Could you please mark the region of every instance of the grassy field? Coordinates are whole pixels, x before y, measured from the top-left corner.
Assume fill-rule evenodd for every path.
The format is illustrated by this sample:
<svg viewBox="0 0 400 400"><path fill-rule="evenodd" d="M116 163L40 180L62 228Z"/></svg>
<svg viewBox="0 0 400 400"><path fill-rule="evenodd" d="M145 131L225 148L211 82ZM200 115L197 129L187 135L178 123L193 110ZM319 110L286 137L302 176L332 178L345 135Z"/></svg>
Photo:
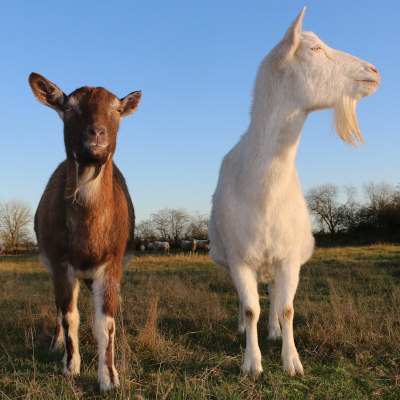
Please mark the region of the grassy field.
<svg viewBox="0 0 400 400"><path fill-rule="evenodd" d="M260 345L263 356L264 373L257 381L240 375L241 356L244 350L244 336L237 334L237 298L226 272L215 267L207 256L144 256L133 260L125 273L122 288L122 304L117 324L117 366L120 372L121 388L117 391L103 396L99 393L96 378L96 348L92 333L92 307L88 290L82 286L80 299L82 371L81 376L72 381L61 374L61 353L52 354L48 352L55 316L51 283L48 275L35 258L0 258L0 399L65 399L88 398L147 399L371 399L379 398L400 399L400 246L381 246L352 248L320 249L303 269L295 304L295 335L306 376L290 378L281 371L280 343L268 343L267 338L268 297L265 285L260 288L262 311L259 326Z"/></svg>

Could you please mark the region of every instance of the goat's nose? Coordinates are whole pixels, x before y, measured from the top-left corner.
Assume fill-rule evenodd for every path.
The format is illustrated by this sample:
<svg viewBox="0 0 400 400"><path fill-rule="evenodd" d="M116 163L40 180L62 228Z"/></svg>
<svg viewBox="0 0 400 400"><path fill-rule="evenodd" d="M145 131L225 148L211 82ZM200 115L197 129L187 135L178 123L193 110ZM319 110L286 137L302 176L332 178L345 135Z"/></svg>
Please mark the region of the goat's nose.
<svg viewBox="0 0 400 400"><path fill-rule="evenodd" d="M97 126L91 126L88 130L89 136L98 137L99 137L103 136L106 132L106 130L104 126L99 126L95 125Z"/></svg>
<svg viewBox="0 0 400 400"><path fill-rule="evenodd" d="M367 68L368 70L374 73L379 74L379 72L377 68L373 65L369 65Z"/></svg>

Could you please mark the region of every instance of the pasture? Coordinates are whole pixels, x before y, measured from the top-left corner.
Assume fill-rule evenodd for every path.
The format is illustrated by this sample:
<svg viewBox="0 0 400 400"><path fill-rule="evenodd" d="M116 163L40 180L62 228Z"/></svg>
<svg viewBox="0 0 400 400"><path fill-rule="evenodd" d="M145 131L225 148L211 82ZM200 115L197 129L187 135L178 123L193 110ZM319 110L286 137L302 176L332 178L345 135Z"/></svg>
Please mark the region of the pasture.
<svg viewBox="0 0 400 400"><path fill-rule="evenodd" d="M61 353L48 353L55 320L52 285L48 274L34 257L0 257L0 399L78 399L82 398L153 399L347 399L400 399L400 246L379 245L367 247L318 249L312 259L303 269L295 303L295 339L305 370L305 376L290 378L282 372L279 343L269 343L267 338L268 300L266 286L260 287L262 310L259 326L260 345L263 356L264 374L257 380L240 375L241 355L244 349L244 336L237 333L237 296L225 271L215 266L206 255L185 256L181 255L135 257L125 271L121 290L122 302L117 320L116 360L122 386L115 392L102 395L98 392L96 347L92 333L92 305L88 290L82 285L79 306L81 317L80 337L82 360L81 376L73 381L62 376Z"/></svg>

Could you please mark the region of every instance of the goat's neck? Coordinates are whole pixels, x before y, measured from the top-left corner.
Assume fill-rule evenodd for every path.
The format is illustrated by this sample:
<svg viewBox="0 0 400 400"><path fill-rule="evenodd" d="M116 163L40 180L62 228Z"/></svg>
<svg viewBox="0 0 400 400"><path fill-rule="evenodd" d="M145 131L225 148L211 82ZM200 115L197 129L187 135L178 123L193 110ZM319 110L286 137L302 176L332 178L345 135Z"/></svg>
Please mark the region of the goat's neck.
<svg viewBox="0 0 400 400"><path fill-rule="evenodd" d="M256 91L251 117L251 122L248 130L243 139L246 143L247 152L245 159L249 161L242 167L248 170L260 183L264 182L269 188L272 184L285 185L296 173L295 164L295 160L301 132L306 117L306 113L294 105L283 95L276 94L266 97L257 96Z"/></svg>
<svg viewBox="0 0 400 400"><path fill-rule="evenodd" d="M67 160L67 175L66 198L70 200L72 204L84 208L90 209L99 206L103 207L111 202L113 198L113 164L111 158L107 162L100 167L96 167L91 165L80 165L76 160Z"/></svg>

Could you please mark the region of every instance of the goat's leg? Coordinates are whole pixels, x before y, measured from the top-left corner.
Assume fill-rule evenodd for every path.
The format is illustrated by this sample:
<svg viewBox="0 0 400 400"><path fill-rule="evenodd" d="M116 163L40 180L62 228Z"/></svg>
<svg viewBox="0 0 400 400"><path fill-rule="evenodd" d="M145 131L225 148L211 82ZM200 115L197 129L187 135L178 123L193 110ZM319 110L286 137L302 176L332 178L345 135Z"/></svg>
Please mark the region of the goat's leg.
<svg viewBox="0 0 400 400"><path fill-rule="evenodd" d="M260 313L260 310L257 281L255 273L245 265L238 265L231 269L231 275L239 296L241 317L240 317L243 322L246 333L246 348L242 368L243 373L249 373L255 376L259 375L262 371L261 358L261 354L258 343L257 325Z"/></svg>
<svg viewBox="0 0 400 400"><path fill-rule="evenodd" d="M276 298L275 283L271 281L268 285L268 290L270 303L269 316L268 338L271 340L276 340L282 337L277 310Z"/></svg>
<svg viewBox="0 0 400 400"><path fill-rule="evenodd" d="M293 333L293 321L294 313L293 302L299 280L300 265L283 264L276 270L275 285L276 297L276 308L282 329L282 358L284 370L289 373L289 375L303 374L303 368L295 345Z"/></svg>
<svg viewBox="0 0 400 400"><path fill-rule="evenodd" d="M57 306L57 316L56 321L55 332L50 345L50 351L56 351L62 348L64 344L64 333L62 325L62 314L61 309L60 310Z"/></svg>
<svg viewBox="0 0 400 400"><path fill-rule="evenodd" d="M79 351L79 341L78 337L79 323L79 314L77 305L79 290L79 280L72 278L65 270L64 273L59 273L54 277L54 282L57 308L61 311L57 318L57 323L61 322L64 340L64 356L63 360L64 368L64 374L71 376L78 375L80 372L81 357Z"/></svg>
<svg viewBox="0 0 400 400"><path fill-rule="evenodd" d="M238 329L239 333L244 333L246 328L244 315L243 308L241 301L239 299L239 312Z"/></svg>
<svg viewBox="0 0 400 400"><path fill-rule="evenodd" d="M118 373L115 367L114 360L115 323L115 315L117 311L118 303L118 284L112 277L108 275L106 270L104 275L95 279L92 286L95 309L95 320L94 327L98 348L98 378L101 390L106 391L119 386L119 380Z"/></svg>

